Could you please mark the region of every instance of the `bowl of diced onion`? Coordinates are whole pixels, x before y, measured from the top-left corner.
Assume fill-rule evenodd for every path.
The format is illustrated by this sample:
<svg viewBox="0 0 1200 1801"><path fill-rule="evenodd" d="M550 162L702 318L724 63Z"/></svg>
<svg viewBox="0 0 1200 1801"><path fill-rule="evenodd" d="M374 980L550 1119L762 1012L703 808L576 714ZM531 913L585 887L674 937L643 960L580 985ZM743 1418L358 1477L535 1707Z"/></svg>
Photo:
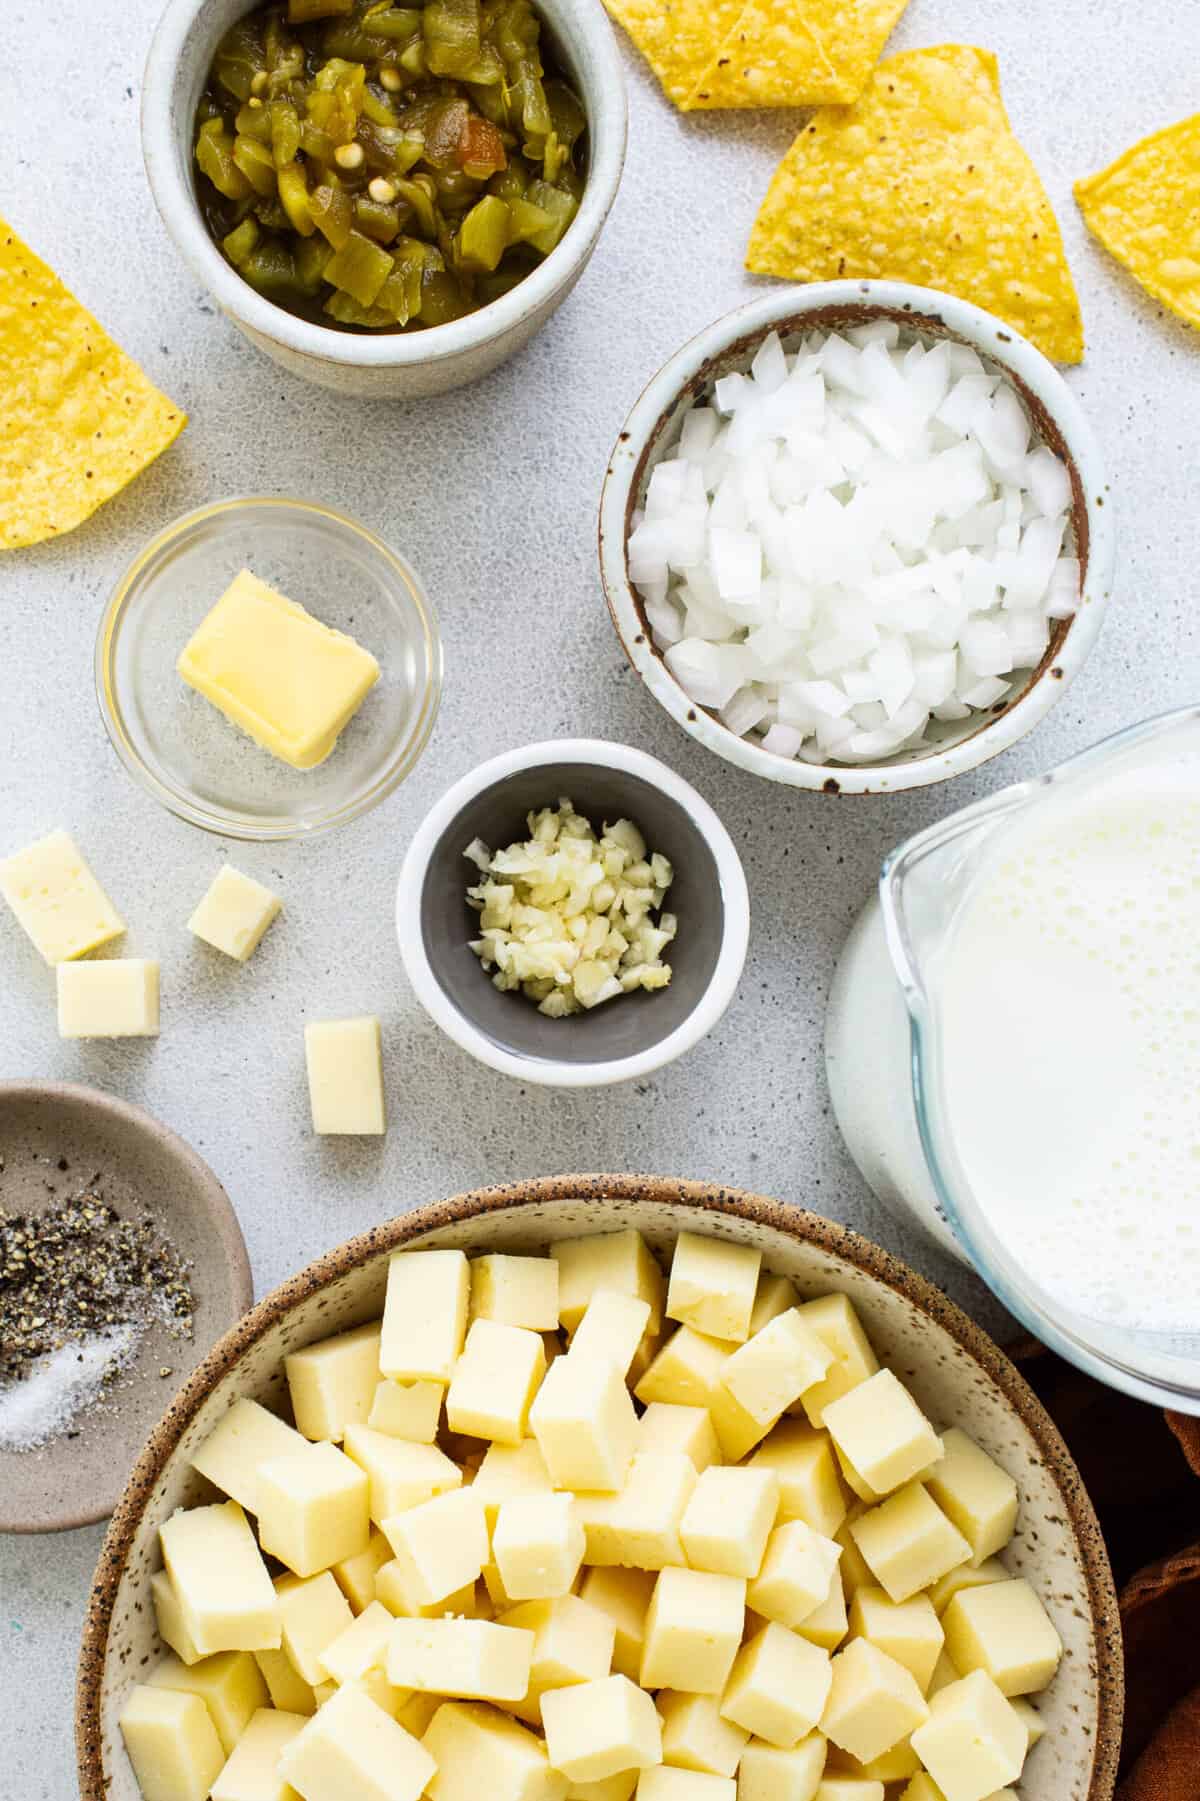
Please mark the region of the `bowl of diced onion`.
<svg viewBox="0 0 1200 1801"><path fill-rule="evenodd" d="M726 315L691 340L654 376L629 415L609 462L599 513L600 562L609 609L628 658L654 696L692 736L738 767L785 784L833 793L886 792L934 783L973 768L1017 742L1050 709L1087 658L1109 598L1113 557L1112 506L1094 436L1076 397L1044 356L1003 321L959 299L904 284L851 281L782 289Z"/></svg>

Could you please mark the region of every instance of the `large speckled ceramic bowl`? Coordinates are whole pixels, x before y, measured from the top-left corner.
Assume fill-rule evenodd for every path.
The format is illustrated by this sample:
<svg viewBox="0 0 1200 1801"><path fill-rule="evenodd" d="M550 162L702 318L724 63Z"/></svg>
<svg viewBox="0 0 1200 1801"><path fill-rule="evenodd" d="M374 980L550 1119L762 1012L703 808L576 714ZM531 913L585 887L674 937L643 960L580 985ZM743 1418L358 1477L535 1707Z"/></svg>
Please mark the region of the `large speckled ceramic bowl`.
<svg viewBox="0 0 1200 1801"><path fill-rule="evenodd" d="M534 1251L559 1238L636 1225L664 1260L678 1232L686 1227L761 1249L766 1266L793 1279L803 1295L845 1291L860 1312L876 1347L939 1425L964 1427L1017 1477L1022 1497L1021 1519L1006 1561L1036 1586L1065 1644L1065 1658L1055 1682L1038 1703L1048 1727L1021 1780L1022 1801L1109 1801L1114 1785L1122 1714L1121 1645L1115 1592L1098 1524L1076 1468L1055 1428L1015 1368L993 1342L931 1284L855 1233L798 1208L735 1190L689 1182L631 1176L564 1176L469 1193L386 1222L322 1257L262 1301L220 1342L173 1404L136 1464L102 1551L85 1626L77 1692L77 1739L81 1801L138 1801L138 1789L121 1746L117 1720L129 1690L160 1654L148 1590L159 1563L157 1528L174 1509L200 1500L203 1486L187 1459L236 1398L248 1394L272 1406L284 1402L283 1354L377 1315L382 1309L388 1253L399 1247Z"/></svg>

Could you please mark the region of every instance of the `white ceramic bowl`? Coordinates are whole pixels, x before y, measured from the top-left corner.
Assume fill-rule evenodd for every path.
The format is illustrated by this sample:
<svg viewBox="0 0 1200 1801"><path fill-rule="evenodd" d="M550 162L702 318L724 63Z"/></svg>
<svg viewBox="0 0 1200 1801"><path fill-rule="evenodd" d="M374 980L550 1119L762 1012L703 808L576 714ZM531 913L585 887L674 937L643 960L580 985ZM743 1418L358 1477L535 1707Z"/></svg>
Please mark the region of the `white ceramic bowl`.
<svg viewBox="0 0 1200 1801"><path fill-rule="evenodd" d="M526 344L571 290L589 259L616 194L625 155L627 112L623 72L610 24L598 0L538 0L538 11L583 102L588 120L590 157L580 210L558 246L536 270L503 297L463 319L423 331L366 335L321 326L291 314L260 295L234 271L209 233L197 203L192 170L192 132L196 107L218 42L233 23L251 9L252 0L170 0L152 41L143 80L141 123L144 158L152 193L167 229L193 275L252 342L283 367L319 385L353 396L410 399L439 393L484 376Z"/></svg>
<svg viewBox="0 0 1200 1801"><path fill-rule="evenodd" d="M1046 714L1079 671L1095 641L1110 594L1113 557L1112 505L1096 442L1078 401L1057 371L1035 347L996 317L951 296L901 283L845 280L777 290L719 319L687 343L653 378L635 405L613 450L602 492L599 526L600 567L610 613L628 658L653 695L690 735L741 769L792 786L835 794L886 792L931 784L965 772L1013 745ZM903 751L875 765L812 764L779 756L731 732L715 715L695 705L674 678L653 643L639 598L628 577L626 546L633 517L655 462L675 447L683 415L723 374L748 368L763 337L778 330L788 348L808 330L839 329L885 317L930 337L950 337L975 348L1013 380L1042 438L1066 460L1072 481L1074 534L1082 568L1081 601L1075 617L1058 623L1045 658L1015 697L963 722L942 726L938 743L919 751Z"/></svg>
<svg viewBox="0 0 1200 1801"><path fill-rule="evenodd" d="M419 1001L453 1041L491 1068L526 1082L563 1087L592 1087L645 1076L689 1050L717 1023L736 991L748 945L749 905L746 881L736 849L714 811L692 787L655 758L627 746L600 740L557 740L525 747L491 759L457 782L428 813L405 857L397 889L396 922L402 958ZM603 821L628 816L674 865L675 878L665 906L679 917L678 936L665 952L673 977L666 990L621 996L584 1014L548 1020L521 994L498 992L469 946L479 921L466 903L466 890L479 876L463 851L477 837L495 850L526 836L525 815L565 796L599 829Z"/></svg>

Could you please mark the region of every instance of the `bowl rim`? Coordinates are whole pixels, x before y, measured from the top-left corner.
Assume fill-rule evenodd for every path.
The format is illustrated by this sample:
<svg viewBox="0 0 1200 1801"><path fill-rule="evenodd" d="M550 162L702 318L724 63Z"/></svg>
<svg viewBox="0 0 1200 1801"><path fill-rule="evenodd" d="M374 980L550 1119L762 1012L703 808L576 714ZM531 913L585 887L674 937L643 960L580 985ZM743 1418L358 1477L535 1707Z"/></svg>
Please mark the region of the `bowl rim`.
<svg viewBox="0 0 1200 1801"><path fill-rule="evenodd" d="M202 1200L199 1208L211 1232L213 1242L224 1262L244 1314L253 1304L254 1284L246 1246L238 1216L221 1181L205 1161L183 1137L140 1106L86 1083L38 1080L0 1080L0 1102L49 1099L63 1105L74 1104L127 1126L165 1148L174 1162L188 1171ZM47 1524L0 1517L0 1532L29 1535L72 1530L97 1523L108 1516L106 1499L98 1497ZM210 1352L196 1367L197 1372L208 1363Z"/></svg>
<svg viewBox="0 0 1200 1801"><path fill-rule="evenodd" d="M1114 541L1111 496L1097 440L1077 397L1043 353L1005 321L958 297L897 281L843 280L790 286L761 295L717 319L686 342L651 378L626 418L608 462L599 504L598 547L601 579L610 617L628 660L658 703L692 736L717 755L745 771L791 787L837 795L888 793L929 785L969 771L1014 745L1049 711L1081 669L1097 637L1111 593ZM1049 653L1017 699L966 737L920 759L864 765L810 764L771 753L730 731L715 716L691 702L651 643L627 569L627 521L642 463L676 404L711 362L743 339L763 336L782 323L830 308L900 312L938 323L1000 365L1038 400L1059 432L1080 478L1087 533L1087 570L1078 611L1067 623L1052 657Z"/></svg>
<svg viewBox="0 0 1200 1801"><path fill-rule="evenodd" d="M443 678L443 651L437 615L429 594L408 561L370 528L332 506L285 494L258 494L218 499L181 515L158 532L127 565L112 588L99 622L94 654L94 681L98 705L107 736L121 762L141 787L177 818L213 835L242 842L282 842L311 838L358 818L382 802L410 775L426 748L439 712ZM391 574L406 591L420 621L425 655L425 679L417 721L400 757L393 760L375 782L335 808L308 820L289 820L280 815L264 821L205 804L164 781L145 763L126 729L113 670L116 649L129 602L143 574L155 558L202 523L262 508L294 510L350 535L390 567Z"/></svg>
<svg viewBox="0 0 1200 1801"><path fill-rule="evenodd" d="M181 126L174 103L177 75L189 37L213 0L169 0L153 35L143 75L140 116L143 158L152 195L166 231L193 277L215 297L223 312L249 332L313 361L356 369L401 370L449 363L506 337L531 315L551 310L589 259L615 198L622 173L627 136L627 98L624 73L613 30L599 0L568 0L551 24L564 38L574 32L594 63L596 78L583 94L590 140L589 171L578 213L554 251L509 293L459 320L423 331L362 335L312 323L260 296L226 261L204 224L191 184L182 173L176 150Z"/></svg>
<svg viewBox="0 0 1200 1801"><path fill-rule="evenodd" d="M647 752L610 740L572 738L543 741L506 752L485 761L455 782L430 809L409 846L396 887L395 918L402 962L422 1006L453 1042L501 1074L541 1085L587 1089L636 1078L675 1060L701 1040L719 1021L735 994L748 950L750 911L748 887L738 851L717 813L687 781ZM498 787L512 775L547 764L570 762L624 771L654 786L691 816L713 854L724 903L724 922L716 967L696 1005L675 1030L648 1049L624 1057L586 1063L531 1058L508 1051L472 1023L449 1001L430 963L418 925L425 879L434 847L465 804L489 788Z"/></svg>
<svg viewBox="0 0 1200 1801"><path fill-rule="evenodd" d="M432 1229L557 1200L642 1200L694 1208L699 1223L705 1214L723 1215L767 1226L845 1260L913 1304L950 1335L992 1381L1038 1443L1046 1469L1058 1487L1084 1569L1097 1653L1098 1721L1086 1801L1111 1801L1120 1750L1124 1689L1121 1626L1115 1586L1100 1527L1080 1473L1058 1429L1027 1382L1001 1348L930 1280L851 1228L801 1207L738 1188L688 1179L627 1173L560 1175L487 1186L419 1206L363 1232L322 1255L267 1294L216 1344L173 1401L137 1459L102 1546L84 1622L74 1706L80 1801L110 1801L102 1766L101 1702L105 1680L108 1634L117 1592L147 1499L185 1429L217 1381L296 1304L332 1284L346 1273Z"/></svg>

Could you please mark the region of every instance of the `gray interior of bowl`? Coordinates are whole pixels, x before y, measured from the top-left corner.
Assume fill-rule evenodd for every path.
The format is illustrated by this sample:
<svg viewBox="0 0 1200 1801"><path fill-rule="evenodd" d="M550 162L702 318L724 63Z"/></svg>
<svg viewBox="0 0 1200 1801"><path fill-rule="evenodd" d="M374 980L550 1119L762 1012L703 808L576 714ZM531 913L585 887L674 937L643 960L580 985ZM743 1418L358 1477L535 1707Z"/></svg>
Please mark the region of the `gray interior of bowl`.
<svg viewBox="0 0 1200 1801"><path fill-rule="evenodd" d="M420 928L432 973L457 1011L502 1048L521 1057L586 1064L630 1057L663 1041L688 1017L712 981L723 937L724 905L716 862L705 838L686 809L638 776L589 764L546 764L512 775L468 802L440 838L428 862L421 899ZM598 830L619 817L628 817L643 831L649 849L667 856L676 874L664 907L679 918L679 935L664 954L672 968L672 983L664 990L626 994L588 1012L563 1019L548 1019L522 994L497 990L468 944L479 932L478 914L467 904L466 890L479 877L464 848L477 837L494 850L527 837L526 814L568 797Z"/></svg>

